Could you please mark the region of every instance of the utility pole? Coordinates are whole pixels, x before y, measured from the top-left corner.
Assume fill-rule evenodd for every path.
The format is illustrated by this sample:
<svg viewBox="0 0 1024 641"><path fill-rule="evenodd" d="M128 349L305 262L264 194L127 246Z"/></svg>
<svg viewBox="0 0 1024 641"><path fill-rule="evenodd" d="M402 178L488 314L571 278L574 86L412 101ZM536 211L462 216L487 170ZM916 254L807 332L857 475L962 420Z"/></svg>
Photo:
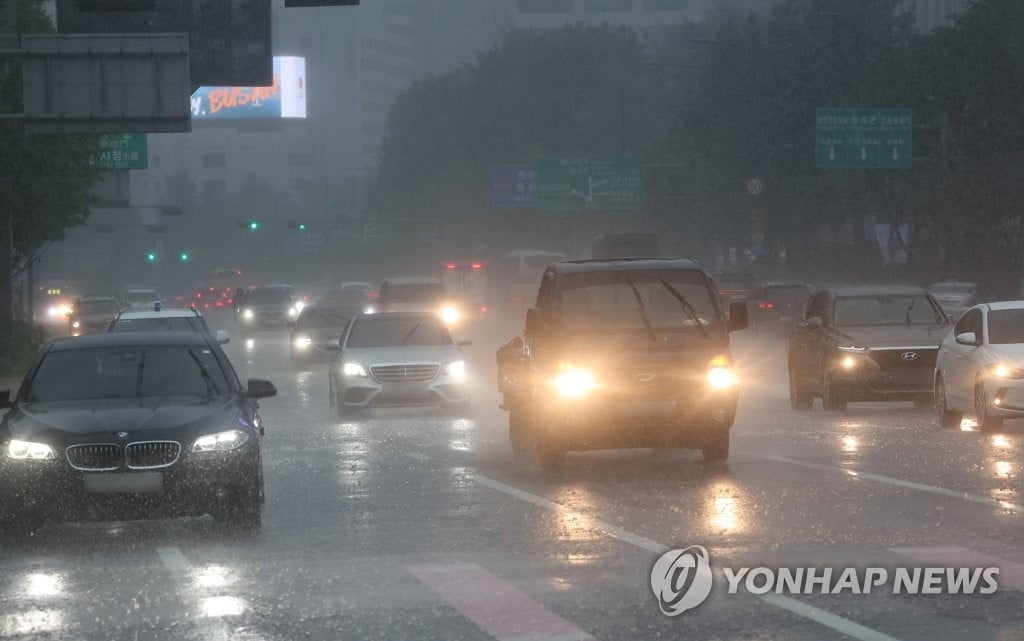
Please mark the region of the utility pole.
<svg viewBox="0 0 1024 641"><path fill-rule="evenodd" d="M10 335L14 317L13 292L13 218L15 210L14 201L15 189L13 177L8 174L0 187L4 197L0 202L0 334ZM4 0L2 13L0 15L0 42L17 39L18 0ZM13 65L8 62L3 67L3 73L11 74Z"/></svg>

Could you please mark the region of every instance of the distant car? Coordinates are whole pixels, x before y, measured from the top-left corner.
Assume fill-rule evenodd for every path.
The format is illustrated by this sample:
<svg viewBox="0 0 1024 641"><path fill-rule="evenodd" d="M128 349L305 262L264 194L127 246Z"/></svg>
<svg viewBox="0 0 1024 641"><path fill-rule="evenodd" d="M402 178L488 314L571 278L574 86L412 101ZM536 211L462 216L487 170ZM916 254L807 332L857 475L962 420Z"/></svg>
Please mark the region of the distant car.
<svg viewBox="0 0 1024 641"><path fill-rule="evenodd" d="M964 413L972 413L976 416L979 429L983 431L999 431L1004 419L1024 418L1024 301L1011 301L976 305L969 309L956 323L951 334L942 341L934 374L935 404L941 426L946 427L959 427Z"/></svg>
<svg viewBox="0 0 1024 641"><path fill-rule="evenodd" d="M917 407L931 407L933 386L932 379L939 344L949 329L949 321L937 302L923 289L909 287L864 286L823 290L811 296L804 313L804 322L788 339L788 367L791 404L794 409L809 410L816 396L822 398L825 410L845 410L850 401L913 401Z"/></svg>
<svg viewBox="0 0 1024 641"><path fill-rule="evenodd" d="M753 326L755 333L778 332L786 335L802 322L804 307L815 289L809 284L796 282L780 282L776 283L763 283L752 292L748 307L753 315Z"/></svg>
<svg viewBox="0 0 1024 641"><path fill-rule="evenodd" d="M344 332L350 320L364 311L360 305L339 306L315 305L304 308L296 320L288 323L292 330L290 339L292 363L301 365L328 355L331 341L336 341Z"/></svg>
<svg viewBox="0 0 1024 641"><path fill-rule="evenodd" d="M120 301L112 296L84 296L74 301L71 311L68 315L69 330L70 336L79 336L85 334L105 332L113 319L122 308Z"/></svg>
<svg viewBox="0 0 1024 641"><path fill-rule="evenodd" d="M123 299L129 308L135 310L152 310L156 304L162 301L157 291L152 289L131 289L124 293Z"/></svg>
<svg viewBox="0 0 1024 641"><path fill-rule="evenodd" d="M226 344L230 341L227 332L219 329L215 334L211 331L202 315L196 309L182 309L172 308L168 309L141 311L123 311L118 313L108 327L108 332L115 333L132 332L167 331L177 331L196 332L212 338L219 344Z"/></svg>
<svg viewBox="0 0 1024 641"><path fill-rule="evenodd" d="M238 314L238 322L244 334L260 329L278 329L285 328L288 322L297 318L304 305L298 298L293 288L287 285L268 285L250 289L246 292Z"/></svg>
<svg viewBox="0 0 1024 641"><path fill-rule="evenodd" d="M363 409L393 406L448 406L462 412L469 404L466 365L460 346L470 344L466 341L456 342L436 314L429 312L398 312L386 314L362 314L353 319L338 344L338 349L329 367L330 402L341 418Z"/></svg>
<svg viewBox="0 0 1024 641"><path fill-rule="evenodd" d="M721 296L726 304L734 302L746 302L757 286L759 280L752 272L745 270L723 271L712 274L712 280L718 288Z"/></svg>
<svg viewBox="0 0 1024 641"><path fill-rule="evenodd" d="M449 328L461 323L464 313L454 301L442 281L438 277L414 276L412 277L394 277L386 279L382 282L379 292L379 297L373 309L379 312L431 312L439 316Z"/></svg>
<svg viewBox="0 0 1024 641"><path fill-rule="evenodd" d="M113 519L210 514L242 529L259 528L264 496L260 445L263 431L255 400L277 394L272 382L251 378L243 388L222 349L201 333L170 332L132 333L57 339L43 347L13 402L0 395L0 408L11 408L0 423L0 518L20 522L78 517L94 513Z"/></svg>
<svg viewBox="0 0 1024 641"><path fill-rule="evenodd" d="M341 283L338 287L330 290L322 298L321 303L335 306L356 304L366 306L373 304L377 297L373 287L370 283L353 281Z"/></svg>
<svg viewBox="0 0 1024 641"><path fill-rule="evenodd" d="M978 302L977 283L954 281L947 281L929 286L928 290L954 322L958 320L967 310Z"/></svg>

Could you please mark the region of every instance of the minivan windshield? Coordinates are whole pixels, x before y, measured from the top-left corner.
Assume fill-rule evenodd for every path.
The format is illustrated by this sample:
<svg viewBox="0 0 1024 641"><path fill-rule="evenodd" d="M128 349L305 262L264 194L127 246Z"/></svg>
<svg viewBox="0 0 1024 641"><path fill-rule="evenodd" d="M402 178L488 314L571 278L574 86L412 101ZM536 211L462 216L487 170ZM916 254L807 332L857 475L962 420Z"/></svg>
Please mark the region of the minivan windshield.
<svg viewBox="0 0 1024 641"><path fill-rule="evenodd" d="M558 303L562 329L572 332L645 332L645 323L640 311L641 304L651 327L656 331L685 332L720 325L721 319L709 282L700 271L692 269L656 269L650 270L597 271L567 274L563 279ZM672 290L682 296L686 303L682 303Z"/></svg>
<svg viewBox="0 0 1024 641"><path fill-rule="evenodd" d="M883 295L843 296L836 299L835 306L835 318L834 322L836 326L933 325L943 325L946 321L940 310L935 307L927 296L910 294L911 295Z"/></svg>

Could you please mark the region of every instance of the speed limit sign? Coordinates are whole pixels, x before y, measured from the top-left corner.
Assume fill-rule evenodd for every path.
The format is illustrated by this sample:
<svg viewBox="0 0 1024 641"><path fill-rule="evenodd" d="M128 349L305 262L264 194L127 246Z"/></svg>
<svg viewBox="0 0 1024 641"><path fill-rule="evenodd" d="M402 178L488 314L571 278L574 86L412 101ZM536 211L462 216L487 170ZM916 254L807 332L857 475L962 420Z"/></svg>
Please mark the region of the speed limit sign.
<svg viewBox="0 0 1024 641"><path fill-rule="evenodd" d="M752 196L756 197L762 194L765 186L764 180L761 178L755 177L749 179L746 185L747 192Z"/></svg>

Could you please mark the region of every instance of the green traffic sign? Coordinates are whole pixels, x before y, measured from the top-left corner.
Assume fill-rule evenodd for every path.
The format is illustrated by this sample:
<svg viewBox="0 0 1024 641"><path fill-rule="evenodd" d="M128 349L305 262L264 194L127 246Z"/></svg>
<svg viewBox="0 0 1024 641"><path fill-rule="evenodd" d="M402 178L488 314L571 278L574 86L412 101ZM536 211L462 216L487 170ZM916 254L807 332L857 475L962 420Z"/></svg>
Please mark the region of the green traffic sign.
<svg viewBox="0 0 1024 641"><path fill-rule="evenodd" d="M145 133L127 133L125 134L101 134L98 142L99 150L91 159L91 164L104 169L148 169L147 138Z"/></svg>
<svg viewBox="0 0 1024 641"><path fill-rule="evenodd" d="M843 109L817 109L816 114L816 134L815 157L816 167L820 169L906 169L911 167L913 118L911 109L866 109L847 108Z"/></svg>
<svg viewBox="0 0 1024 641"><path fill-rule="evenodd" d="M625 210L642 208L645 202L643 158L637 156L541 157L536 163L537 176L536 207L540 209L560 211L603 210Z"/></svg>

